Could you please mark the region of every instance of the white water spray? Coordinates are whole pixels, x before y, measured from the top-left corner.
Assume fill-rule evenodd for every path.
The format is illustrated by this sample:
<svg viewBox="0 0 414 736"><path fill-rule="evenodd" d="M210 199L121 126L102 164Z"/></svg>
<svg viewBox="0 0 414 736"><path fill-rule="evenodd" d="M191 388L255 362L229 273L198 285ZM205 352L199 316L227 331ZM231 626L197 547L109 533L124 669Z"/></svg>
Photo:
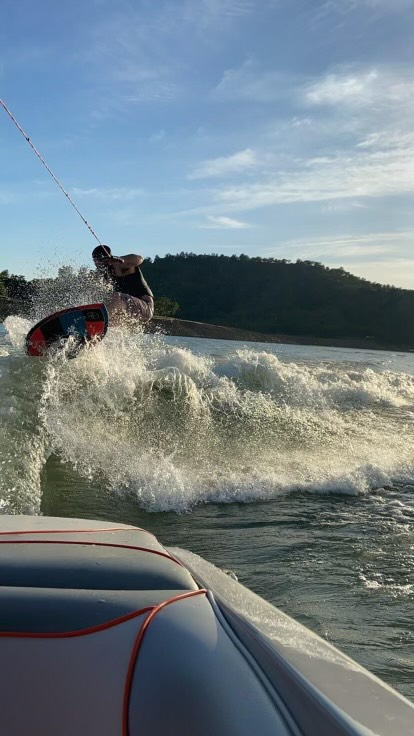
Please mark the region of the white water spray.
<svg viewBox="0 0 414 736"><path fill-rule="evenodd" d="M96 483L109 492L129 496L148 511L185 511L200 503L254 502L277 498L279 494L295 491L356 494L397 483L414 482L414 377L405 373L381 372L355 364L348 369L340 364L304 364L282 361L270 352L245 349L216 360L167 343L163 338L120 329L110 331L102 343L69 362L63 354L36 363L16 354L12 359L23 366L28 386L36 373L38 397L28 433L44 442L41 453L35 441L30 451L21 434L21 452L30 455L33 474L38 473L40 458L54 452L65 464L66 469ZM22 385L15 409L20 421L33 401ZM13 317L5 321L18 352L21 348L21 325ZM9 375L10 395L16 394L15 376ZM7 420L19 437L12 412ZM24 498L18 508L25 508Z"/></svg>

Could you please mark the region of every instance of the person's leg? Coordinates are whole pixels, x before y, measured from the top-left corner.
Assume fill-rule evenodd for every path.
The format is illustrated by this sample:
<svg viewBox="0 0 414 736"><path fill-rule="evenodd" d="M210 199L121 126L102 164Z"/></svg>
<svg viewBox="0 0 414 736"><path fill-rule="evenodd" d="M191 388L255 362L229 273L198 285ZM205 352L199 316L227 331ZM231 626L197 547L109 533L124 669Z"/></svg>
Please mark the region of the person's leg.
<svg viewBox="0 0 414 736"><path fill-rule="evenodd" d="M130 296L128 310L130 314L137 317L142 321L148 322L153 316L154 312L154 301L153 297L148 295L144 295L139 299Z"/></svg>
<svg viewBox="0 0 414 736"><path fill-rule="evenodd" d="M139 320L139 321L146 322L152 318L154 311L154 301L152 296L145 295L140 298L125 295L121 295L125 300L125 309L128 315Z"/></svg>
<svg viewBox="0 0 414 736"><path fill-rule="evenodd" d="M145 322L149 321L152 317L154 312L154 301L152 296L145 295L141 298L133 297L123 293L113 292L106 300L106 304L112 324L118 324L123 321L125 321L125 317L133 318L140 321Z"/></svg>

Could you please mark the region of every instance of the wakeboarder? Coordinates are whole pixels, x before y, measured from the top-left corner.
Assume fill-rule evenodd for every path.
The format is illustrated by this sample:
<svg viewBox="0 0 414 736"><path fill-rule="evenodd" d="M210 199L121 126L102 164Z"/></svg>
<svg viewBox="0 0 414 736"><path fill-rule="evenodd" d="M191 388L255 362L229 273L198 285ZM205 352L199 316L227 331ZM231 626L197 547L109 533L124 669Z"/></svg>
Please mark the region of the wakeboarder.
<svg viewBox="0 0 414 736"><path fill-rule="evenodd" d="M105 281L113 287L113 291L105 302L111 318L118 320L124 316L130 317L146 323L154 316L154 302L153 293L146 282L140 269L144 259L141 255L132 254L121 256L113 256L110 248L106 245L99 245L92 251L92 257L96 267Z"/></svg>

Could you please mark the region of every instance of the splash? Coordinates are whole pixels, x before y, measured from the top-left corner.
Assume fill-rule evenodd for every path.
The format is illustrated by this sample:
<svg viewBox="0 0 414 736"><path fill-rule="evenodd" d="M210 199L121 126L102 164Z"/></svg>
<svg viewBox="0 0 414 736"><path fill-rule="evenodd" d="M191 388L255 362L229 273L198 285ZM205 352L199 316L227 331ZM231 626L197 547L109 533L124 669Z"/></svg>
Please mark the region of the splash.
<svg viewBox="0 0 414 736"><path fill-rule="evenodd" d="M0 509L2 513L38 513L40 509L41 495L41 472L45 459L45 443L43 437L43 429L39 424L36 407L42 396L42 384L39 380L41 366L22 358L21 353L25 332L25 321L18 318L7 318L13 337L9 350L2 346L3 352L0 358L0 388L2 400L0 414ZM20 349L16 355L12 345L17 345Z"/></svg>
<svg viewBox="0 0 414 736"><path fill-rule="evenodd" d="M89 304L104 301L112 289L110 285L103 282L99 275L85 267L77 269L71 266L61 266L58 270L58 276L54 278L44 277L38 280L33 297L30 318L34 323L54 312L79 304Z"/></svg>
<svg viewBox="0 0 414 736"><path fill-rule="evenodd" d="M39 504L41 470L50 452L59 457L66 467L112 493L130 496L147 511L187 511L197 504L265 501L291 491L356 494L397 483L412 483L414 475L414 376L387 371L381 372L361 366L346 367L340 364L302 364L283 361L269 351L239 350L223 359L199 356L189 350L169 343L161 336L147 335L138 329L111 329L103 342L91 349L85 349L75 361L68 361L64 352L40 361L26 360L19 352L29 323L8 317L6 324L16 355L5 359L14 365L4 382L12 413L5 419L16 429L5 455L10 458L9 493L0 496L20 509ZM26 430L16 428L23 417ZM16 441L21 457L16 458ZM17 489L15 479L23 479Z"/></svg>

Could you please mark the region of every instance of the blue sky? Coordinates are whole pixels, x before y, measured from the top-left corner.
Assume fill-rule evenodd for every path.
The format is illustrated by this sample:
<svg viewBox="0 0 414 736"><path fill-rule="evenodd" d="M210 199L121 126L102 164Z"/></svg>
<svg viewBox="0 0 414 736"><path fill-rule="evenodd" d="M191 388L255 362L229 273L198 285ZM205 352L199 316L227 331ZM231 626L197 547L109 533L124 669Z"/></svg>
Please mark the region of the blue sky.
<svg viewBox="0 0 414 736"><path fill-rule="evenodd" d="M184 251L317 260L376 281L414 288L414 130L414 0L129 0L72 0L71 4L47 0L2 0L0 15L0 94L103 242L119 253L136 252L146 256ZM95 241L4 112L0 108L0 267L29 277L54 272L62 263L88 264Z"/></svg>

